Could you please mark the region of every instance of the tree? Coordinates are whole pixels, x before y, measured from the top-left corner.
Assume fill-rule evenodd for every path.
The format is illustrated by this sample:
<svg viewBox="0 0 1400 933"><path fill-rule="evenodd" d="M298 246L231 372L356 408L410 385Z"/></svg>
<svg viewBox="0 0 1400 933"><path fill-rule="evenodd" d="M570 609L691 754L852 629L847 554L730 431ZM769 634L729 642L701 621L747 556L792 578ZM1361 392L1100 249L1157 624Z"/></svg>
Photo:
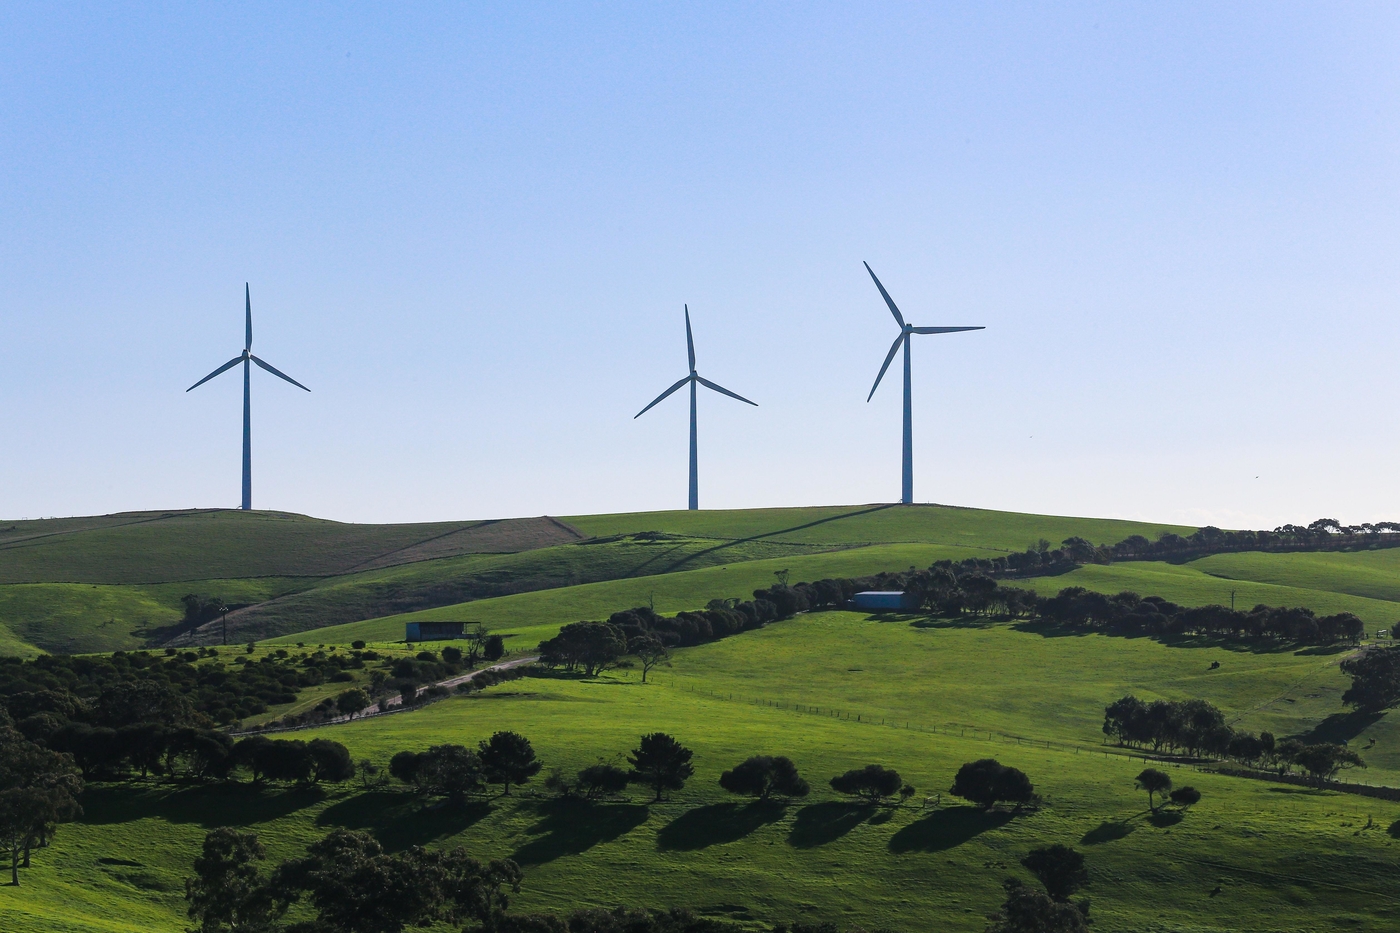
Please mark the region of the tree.
<svg viewBox="0 0 1400 933"><path fill-rule="evenodd" d="M315 762L305 742L298 740L271 740L261 749L262 759L262 772L268 780L294 782L300 784L309 784L315 767Z"/></svg>
<svg viewBox="0 0 1400 933"><path fill-rule="evenodd" d="M491 662L499 661L505 654L505 644L501 635L487 635L483 642L482 652L484 660Z"/></svg>
<svg viewBox="0 0 1400 933"><path fill-rule="evenodd" d="M655 634L647 633L630 641L629 648L632 654L636 656L641 663L642 671L642 682L646 683L649 671L655 666L669 666L669 651L664 643Z"/></svg>
<svg viewBox="0 0 1400 933"><path fill-rule="evenodd" d="M1378 712L1400 703L1400 647L1370 649L1359 655L1342 661L1339 668L1342 672L1352 677L1352 686L1342 695L1343 704L1352 705L1365 712Z"/></svg>
<svg viewBox="0 0 1400 933"><path fill-rule="evenodd" d="M336 699L336 708L342 713L353 719L358 714L371 705L371 700L364 690L357 688L352 688L341 693Z"/></svg>
<svg viewBox="0 0 1400 933"><path fill-rule="evenodd" d="M408 707L413 705L417 701L419 688L419 684L411 680L400 681L399 688L400 694L403 707Z"/></svg>
<svg viewBox="0 0 1400 933"><path fill-rule="evenodd" d="M540 643L539 648L542 661L547 664L561 665L570 670L582 668L585 675L591 677L615 664L627 651L626 637L618 626L605 622L584 621L565 625L556 637Z"/></svg>
<svg viewBox="0 0 1400 933"><path fill-rule="evenodd" d="M1063 903L1089 881L1084 856L1072 848L1059 844L1033 849L1021 862L1045 887L1052 900Z"/></svg>
<svg viewBox="0 0 1400 933"><path fill-rule="evenodd" d="M1085 911L1078 906L1058 902L1014 878L1004 884L1007 896L999 912L991 916L992 924L987 927L987 933L1087 933Z"/></svg>
<svg viewBox="0 0 1400 933"><path fill-rule="evenodd" d="M756 797L761 800L766 800L775 795L782 797L806 797L810 791L809 785L798 773L794 763L789 758L781 756L752 756L732 769L722 772L719 783L722 788L732 793Z"/></svg>
<svg viewBox="0 0 1400 933"><path fill-rule="evenodd" d="M322 782L339 783L349 780L355 776L355 766L347 748L341 743L326 739L316 739L307 744L307 749L312 761L312 770L311 781L318 784Z"/></svg>
<svg viewBox="0 0 1400 933"><path fill-rule="evenodd" d="M12 885L19 885L18 867L29 864L29 850L36 844L45 844L53 835L58 823L70 821L82 813L76 799L84 786L70 756L41 747L27 740L14 729L7 713L0 707L0 845L11 858Z"/></svg>
<svg viewBox="0 0 1400 933"><path fill-rule="evenodd" d="M578 773L576 784L578 791L587 799L591 800L606 796L618 794L624 790L630 781L630 775L626 770L608 763L601 762L585 768Z"/></svg>
<svg viewBox="0 0 1400 933"><path fill-rule="evenodd" d="M266 760L266 754L265 747L271 744L272 740L265 736L259 735L253 735L238 741L233 748L233 756L236 763L240 766L247 768L251 773L253 783L261 783L266 777L263 770Z"/></svg>
<svg viewBox="0 0 1400 933"><path fill-rule="evenodd" d="M482 766L476 754L462 745L435 745L419 755L413 780L423 794L447 798L450 805L459 806L464 805L466 796L479 790L482 780Z"/></svg>
<svg viewBox="0 0 1400 933"><path fill-rule="evenodd" d="M254 833L243 833L231 828L219 828L206 833L201 854L193 863L195 876L186 880L186 898L189 903L188 916L198 922L197 933L252 933L272 929L272 922L287 910L287 900L278 897L262 876L257 864L266 858L265 850Z"/></svg>
<svg viewBox="0 0 1400 933"><path fill-rule="evenodd" d="M1306 745L1286 743L1289 761L1303 768L1319 783L1333 777L1343 768L1356 767L1365 767L1365 763L1357 753L1343 745L1328 743L1321 743Z"/></svg>
<svg viewBox="0 0 1400 933"><path fill-rule="evenodd" d="M830 779L829 785L839 793L864 798L871 803L880 803L899 792L904 783L897 771L875 764L871 764L859 769L853 769Z"/></svg>
<svg viewBox="0 0 1400 933"><path fill-rule="evenodd" d="M510 860L498 860L485 865L469 857L460 846L449 851L430 851L416 847L400 853L388 854L370 834L339 829L308 847L306 857L284 861L274 872L268 886L288 902L305 898L316 919L292 928L313 933L399 933L407 926L421 927L440 922L486 930L499 929L508 905L507 891L518 891L522 875L518 866Z"/></svg>
<svg viewBox="0 0 1400 933"><path fill-rule="evenodd" d="M668 734L658 732L642 736L639 745L627 758L632 767L629 777L632 782L647 785L655 791L654 803L661 801L666 790L679 790L693 773L693 768L690 763L693 753Z"/></svg>
<svg viewBox="0 0 1400 933"><path fill-rule="evenodd" d="M1016 804L1018 808L1035 800L1034 788L1026 775L1017 768L1002 765L994 759L982 759L964 765L959 769L949 793L971 801L989 809L999 802L1010 802Z"/></svg>
<svg viewBox="0 0 1400 933"><path fill-rule="evenodd" d="M1146 791L1149 795L1149 806L1153 813L1157 812L1158 808L1154 801L1154 795L1166 795L1172 788L1171 776L1160 770L1152 768L1146 768L1135 779L1135 785L1138 789Z"/></svg>
<svg viewBox="0 0 1400 933"><path fill-rule="evenodd" d="M1173 804L1179 806L1184 810L1198 803L1201 798L1201 792L1193 787L1189 786L1184 786L1170 792L1170 799Z"/></svg>
<svg viewBox="0 0 1400 933"><path fill-rule="evenodd" d="M389 767L390 774L395 778L404 783L417 785L419 765L422 758L422 753L410 751L401 751L392 756Z"/></svg>
<svg viewBox="0 0 1400 933"><path fill-rule="evenodd" d="M494 733L490 739L480 742L478 752L481 768L487 782L503 785L503 794L509 797L511 784L523 784L540 771L542 764L536 757L529 740L515 732L504 731Z"/></svg>

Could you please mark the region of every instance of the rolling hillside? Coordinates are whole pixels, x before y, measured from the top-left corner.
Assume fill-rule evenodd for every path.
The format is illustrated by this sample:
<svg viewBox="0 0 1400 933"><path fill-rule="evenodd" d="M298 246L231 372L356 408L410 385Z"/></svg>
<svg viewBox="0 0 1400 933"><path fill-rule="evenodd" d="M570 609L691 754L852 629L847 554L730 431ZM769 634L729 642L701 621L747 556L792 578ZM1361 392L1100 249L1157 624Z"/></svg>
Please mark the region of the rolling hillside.
<svg viewBox="0 0 1400 933"><path fill-rule="evenodd" d="M661 575L770 559L801 559L825 552L887 544L934 545L927 554L966 556L1020 550L1042 538L1056 543L1073 534L1101 542L1189 529L1130 522L1028 515L938 506L877 505L717 512L674 512L399 525L351 525L284 513L225 510L135 513L85 518L0 523L0 648L21 654L114 650L169 643L183 615L182 596L216 597L237 608L227 618L231 640L260 639L516 593ZM183 634L178 643L221 640L222 624Z"/></svg>

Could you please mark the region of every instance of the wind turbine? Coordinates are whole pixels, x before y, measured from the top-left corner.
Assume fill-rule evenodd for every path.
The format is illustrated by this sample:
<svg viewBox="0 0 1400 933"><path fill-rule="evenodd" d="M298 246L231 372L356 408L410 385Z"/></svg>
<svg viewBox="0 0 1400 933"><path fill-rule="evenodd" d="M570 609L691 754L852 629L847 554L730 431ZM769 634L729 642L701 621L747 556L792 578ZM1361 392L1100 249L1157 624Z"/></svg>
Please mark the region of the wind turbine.
<svg viewBox="0 0 1400 933"><path fill-rule="evenodd" d="M941 334L986 329L980 326L936 327L915 327L907 323L899 310L881 283L867 263L863 263L901 329L883 364L867 399L869 402L899 348L903 344L904 356L902 496L902 504L912 504L913 498L912 431L912 403L910 338L912 334Z"/></svg>
<svg viewBox="0 0 1400 933"><path fill-rule="evenodd" d="M685 311L686 333L690 373L667 389L636 415L634 420L686 384L690 384L690 438L689 461L689 510L698 510L698 471L696 403L697 383L719 393L757 407L755 403L698 375L690 321L686 304Z"/></svg>
<svg viewBox="0 0 1400 933"><path fill-rule="evenodd" d="M188 392L235 366L241 362L244 368L242 479L242 510L251 510L251 428L250 405L250 362L280 378L306 391L310 390L285 374L251 354L252 330L250 292L245 282L245 300L246 322L245 348L241 354L218 368L186 390Z"/></svg>

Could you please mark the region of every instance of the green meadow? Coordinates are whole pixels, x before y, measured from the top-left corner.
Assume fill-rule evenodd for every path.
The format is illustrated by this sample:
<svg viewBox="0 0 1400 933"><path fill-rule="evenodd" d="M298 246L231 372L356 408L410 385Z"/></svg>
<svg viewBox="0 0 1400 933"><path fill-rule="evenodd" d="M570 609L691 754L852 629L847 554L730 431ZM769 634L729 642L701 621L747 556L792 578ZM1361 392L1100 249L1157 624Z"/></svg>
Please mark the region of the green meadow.
<svg viewBox="0 0 1400 933"><path fill-rule="evenodd" d="M1201 788L1205 799L1179 822L1152 819L1132 779L1144 763L1099 746L1102 706L1124 692L1171 697L1206 696L1251 728L1266 721L1260 708L1277 697L1303 696L1335 680L1334 657L1171 647L1143 639L1051 638L1010 625L944 625L833 612L811 614L680 653L646 685L630 670L593 679L529 678L411 712L323 729L360 757L386 761L394 752L445 742L474 743L497 729L512 729L531 737L546 766L571 770L625 753L643 732L667 730L695 750L696 774L684 790L653 806L640 792L624 802L587 805L524 793L478 800L461 811L429 810L400 790L262 791L248 787L100 786L87 796L87 816L0 898L0 923L19 930L181 930L180 886L205 830L229 824L256 829L278 859L336 826L369 829L390 847L461 844L480 857L513 856L527 871L518 909L551 910L616 903L695 907L709 914L762 924L798 918L904 929L981 930L1007 875L1026 877L1017 860L1032 847L1055 841L1074 845L1089 858L1094 919L1105 930L1266 930L1387 929L1399 905L1388 880L1397 850L1386 828L1400 818L1400 804L1174 768L1174 779ZM988 755L1027 771L1046 801L1041 810L986 814L945 794L959 764ZM811 798L784 806L754 806L718 788L718 772L755 753L787 754L814 783ZM919 790L914 805L885 809L850 805L825 787L827 777L870 761L894 767ZM926 809L917 804L942 792L942 802Z"/></svg>
<svg viewBox="0 0 1400 933"><path fill-rule="evenodd" d="M772 559L799 559L827 552L893 544L926 545L909 559L992 555L1078 534L1101 544L1137 534L1191 531L1178 526L1020 514L937 506L898 507L878 505L688 513L682 512L391 525L345 524L285 513L220 510L131 513L97 517L0 523L0 642L16 653L107 651L163 642L151 632L178 623L184 612L179 598L188 593L243 606L227 618L231 641L258 640L513 594L643 578ZM222 640L222 626L206 625L192 640L208 644ZM848 566L888 569L860 559Z"/></svg>
<svg viewBox="0 0 1400 933"><path fill-rule="evenodd" d="M817 611L676 654L642 685L639 670L617 669L597 678L531 677L408 712L296 734L331 737L383 765L394 752L447 742L471 744L503 728L527 734L547 767L569 771L626 754L643 732L669 731L695 751L696 774L683 790L654 805L640 791L621 801L591 805L544 796L539 779L511 797L483 797L461 810L430 808L398 787L309 790L151 783L93 785L83 799L85 811L0 898L0 930L173 932L185 929L183 881L205 832L227 824L257 831L276 861L338 826L371 830L389 847L463 845L479 858L514 857L527 873L516 909L565 911L578 906L683 906L754 927L796 920L899 930L982 930L1008 875L1030 880L1018 860L1038 844L1071 843L1088 857L1095 930L1221 931L1390 930L1400 925L1393 885L1400 803L1171 767L1174 780L1201 788L1204 800L1180 819L1152 818L1132 779L1144 762L1102 744L1103 706L1121 696L1210 700L1237 728L1353 744L1369 765L1347 779L1400 786L1400 726L1341 706L1343 649L1255 650L1206 642L1062 634L1023 622ZM1191 528L941 507L857 506L732 512L675 512L405 526L352 526L272 513L188 512L14 523L0 532L0 651L25 654L140 647L150 630L178 621L185 592L250 604L229 617L232 642L257 637L265 650L366 641L399 652L406 620L457 620L487 624L518 657L568 623L644 604L669 614L771 585L782 571L793 581L868 574L1015 550L1076 535L1100 543ZM1181 604L1302 605L1321 613L1354 611L1372 632L1400 623L1400 550L1345 553L1228 554L1183 563L1119 562L1021 582L1045 594L1066 586L1161 596ZM945 793L961 763L990 755L1027 771L1045 803L1019 814L979 812ZM718 774L751 754L788 754L813 785L812 797L783 806L754 806L719 789ZM840 799L826 784L832 775L870 762L896 767L919 791L908 806L868 809ZM329 683L303 692L295 708L310 706L346 685Z"/></svg>

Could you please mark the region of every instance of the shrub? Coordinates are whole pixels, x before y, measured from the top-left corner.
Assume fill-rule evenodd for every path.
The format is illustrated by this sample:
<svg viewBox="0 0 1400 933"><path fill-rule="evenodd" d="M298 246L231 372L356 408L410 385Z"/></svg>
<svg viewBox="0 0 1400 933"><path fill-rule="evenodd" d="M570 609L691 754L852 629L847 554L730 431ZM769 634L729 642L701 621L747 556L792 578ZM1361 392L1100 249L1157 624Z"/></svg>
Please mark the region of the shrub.
<svg viewBox="0 0 1400 933"><path fill-rule="evenodd" d="M1002 765L994 759L983 759L962 765L949 792L989 809L1000 802L1011 802L1020 807L1035 800L1034 788L1027 776L1017 768Z"/></svg>
<svg viewBox="0 0 1400 933"><path fill-rule="evenodd" d="M830 786L839 793L865 798L873 803L881 802L899 792L904 783L898 772L876 764L871 764L859 769L853 769L830 779Z"/></svg>
<svg viewBox="0 0 1400 933"><path fill-rule="evenodd" d="M720 787L732 793L751 796L765 800L775 795L782 797L804 797L811 791L807 781L800 777L792 760L782 756L752 756L732 769L723 772L719 780Z"/></svg>

